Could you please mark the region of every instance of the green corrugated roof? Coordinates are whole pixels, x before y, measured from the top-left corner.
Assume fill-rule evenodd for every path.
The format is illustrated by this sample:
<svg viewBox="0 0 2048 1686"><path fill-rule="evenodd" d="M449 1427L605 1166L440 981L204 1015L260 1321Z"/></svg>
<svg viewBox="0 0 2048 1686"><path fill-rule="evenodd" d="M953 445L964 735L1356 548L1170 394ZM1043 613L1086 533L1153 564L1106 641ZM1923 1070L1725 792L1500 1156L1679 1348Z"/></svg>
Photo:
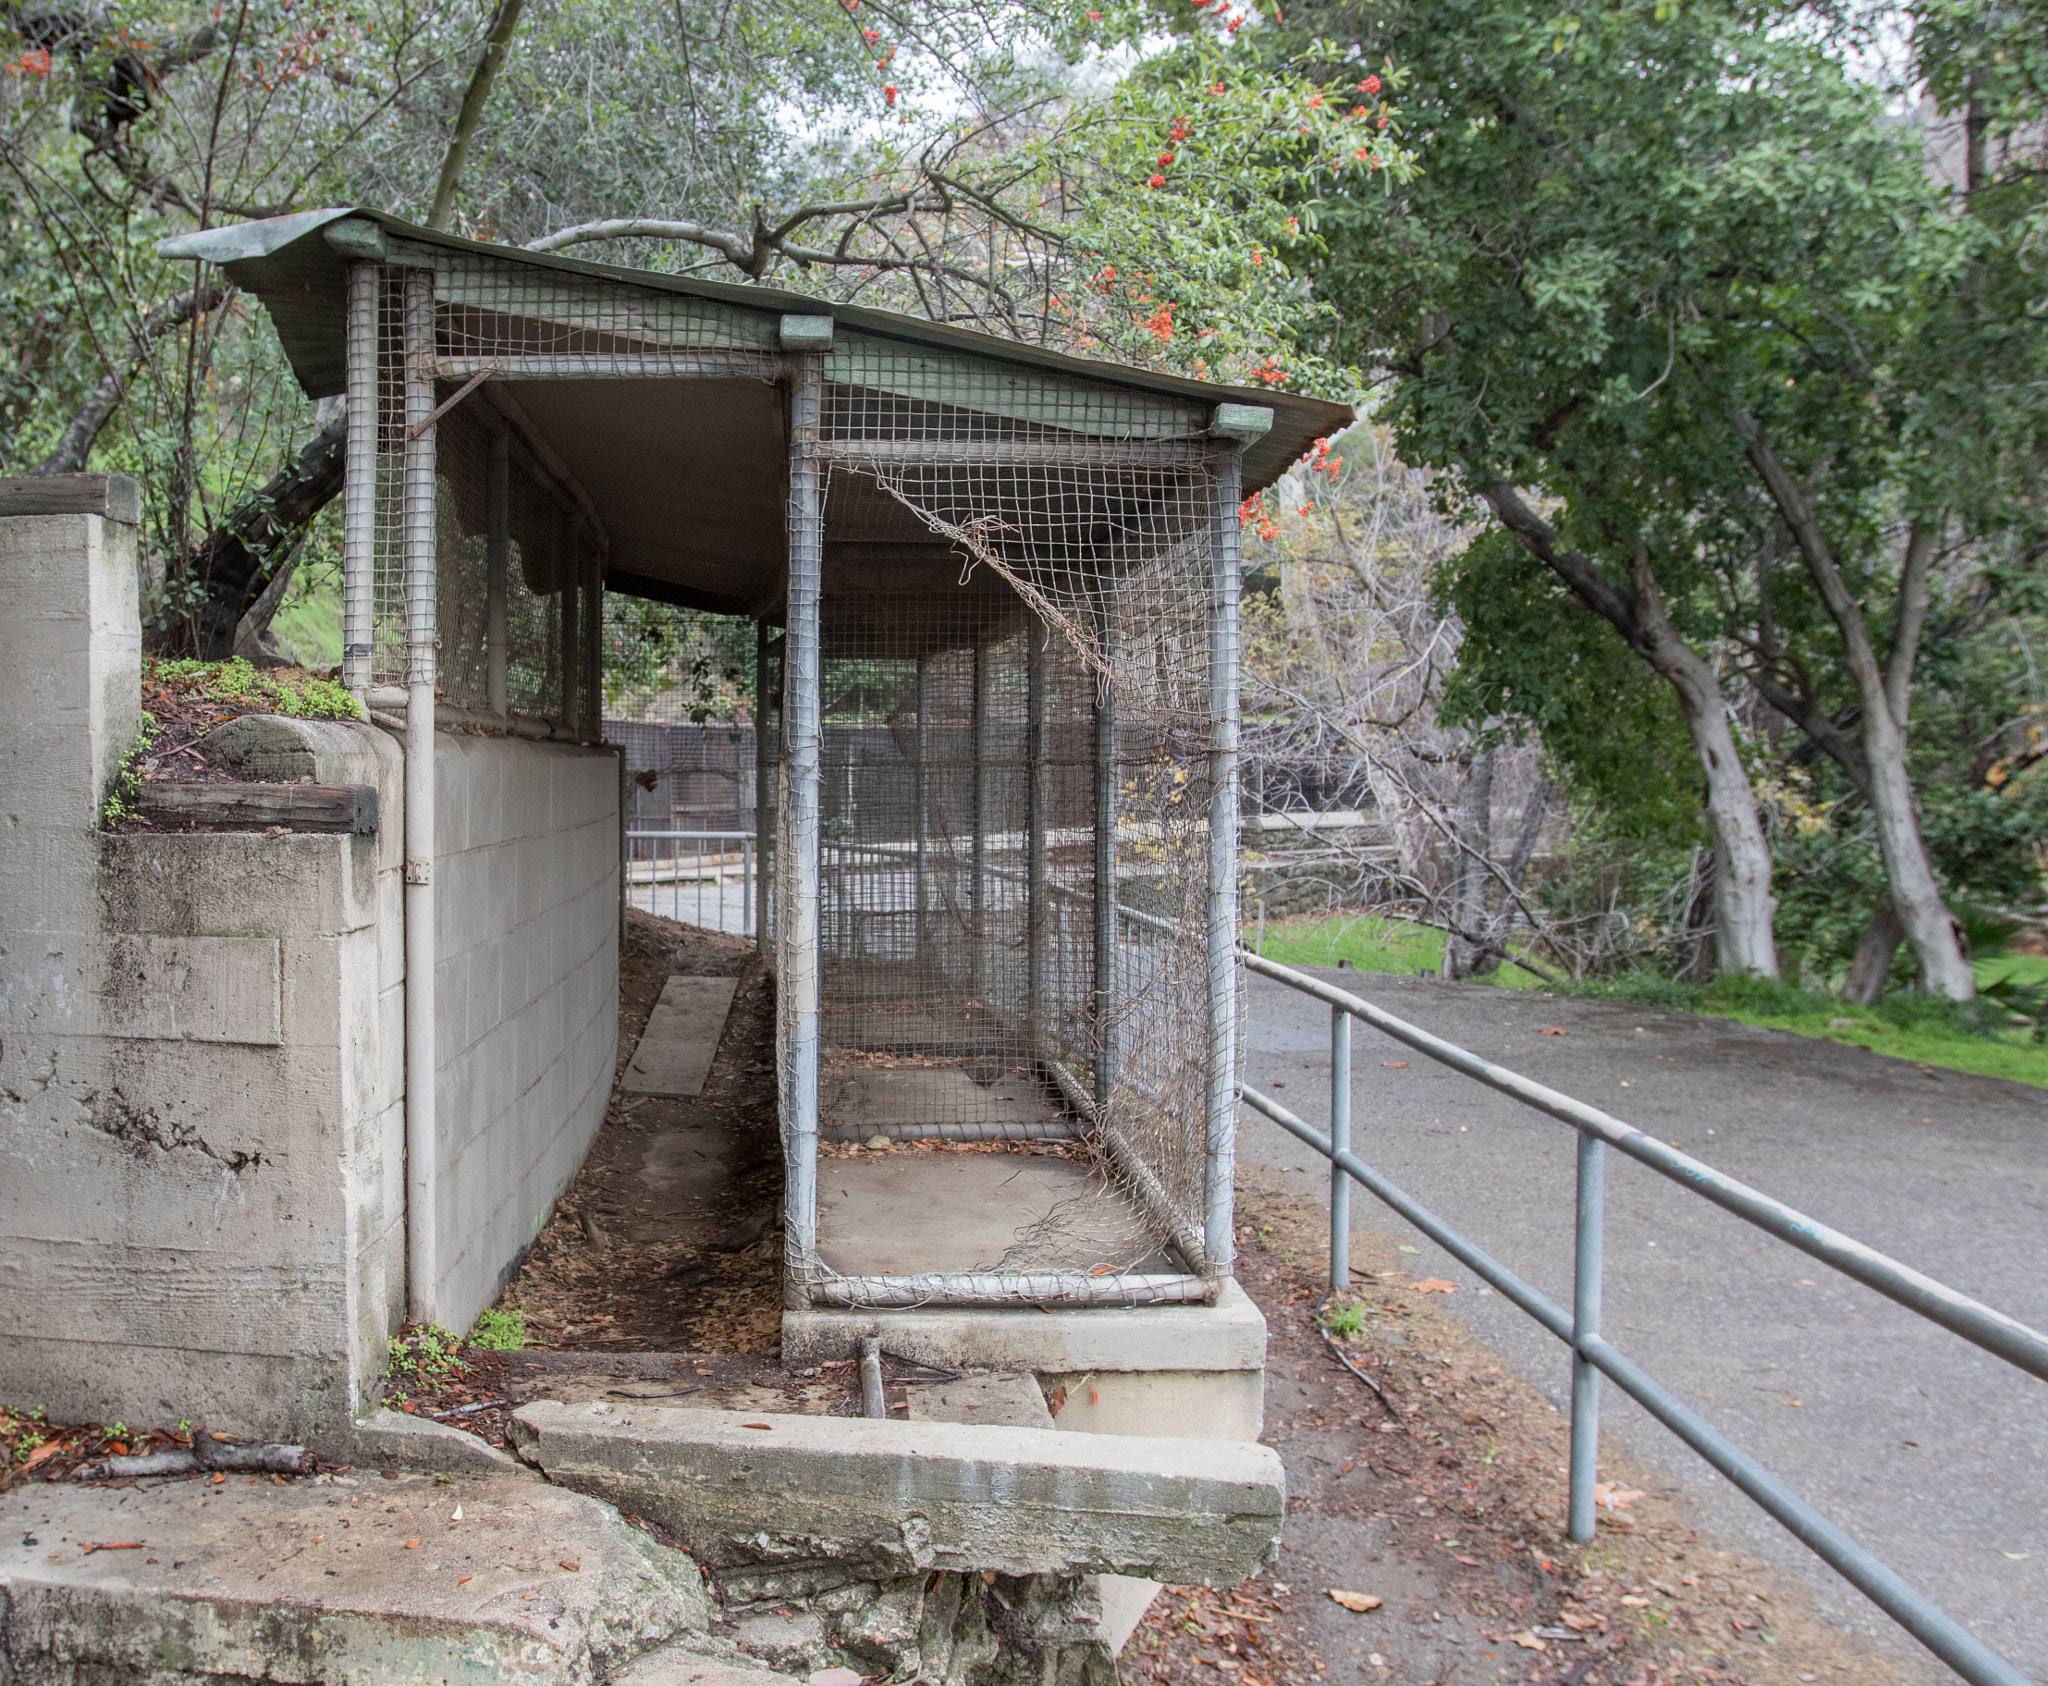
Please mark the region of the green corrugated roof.
<svg viewBox="0 0 2048 1686"><path fill-rule="evenodd" d="M465 239L360 207L336 207L198 232L162 243L162 256L214 262L265 304L303 389L315 398L341 393L345 384L345 293L348 258L324 237L328 226L352 217L376 224L386 235L421 246L653 292L690 297L761 314L828 314L847 330L965 356L1206 405L1240 403L1273 409L1274 429L1248 445L1243 459L1247 492L1270 485L1320 437L1335 435L1355 419L1350 407L1283 392L1231 387L1055 352L893 312L844 305L772 287L735 284L652 272Z"/></svg>

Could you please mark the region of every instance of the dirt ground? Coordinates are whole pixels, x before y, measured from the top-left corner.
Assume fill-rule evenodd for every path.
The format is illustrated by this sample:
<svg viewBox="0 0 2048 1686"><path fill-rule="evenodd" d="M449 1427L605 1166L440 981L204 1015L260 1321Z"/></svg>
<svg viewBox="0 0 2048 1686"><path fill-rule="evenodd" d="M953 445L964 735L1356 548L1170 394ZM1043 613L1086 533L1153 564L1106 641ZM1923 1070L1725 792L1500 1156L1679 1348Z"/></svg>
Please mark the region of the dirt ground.
<svg viewBox="0 0 2048 1686"><path fill-rule="evenodd" d="M727 1029L700 1097L684 1100L614 1094L594 1148L500 1303L523 1311L536 1342L555 1349L772 1355L778 1347L781 1168L772 1061L773 990L764 966L751 943L629 909L622 947L618 1073L623 1073L669 974L738 978Z"/></svg>
<svg viewBox="0 0 2048 1686"><path fill-rule="evenodd" d="M1676 1686L1680 1682L1783 1683L1848 1679L1860 1686L1901 1686L1910 1678L1860 1640L1816 1618L1804 1588L1691 1527L1684 1513L1645 1489L1625 1460L1603 1451L1604 1496L1597 1540L1578 1548L1563 1539L1567 1423L1544 1398L1512 1377L1463 1328L1448 1293L1418 1290L1399 1237L1361 1230L1352 1240L1360 1334L1334 1344L1319 1331L1327 1265L1327 1220L1262 1171L1240 1171L1240 1280L1270 1322L1266 1441L1280 1450L1289 1475L1289 1523L1278 1563L1239 1589L1166 1589L1123 1656L1124 1678L1190 1686L1216 1671L1252 1686L1343 1680L1406 1686L1476 1686L1489 1682L1568 1682L1572 1686ZM1330 1595L1336 1591L1376 1604L1356 1611Z"/></svg>

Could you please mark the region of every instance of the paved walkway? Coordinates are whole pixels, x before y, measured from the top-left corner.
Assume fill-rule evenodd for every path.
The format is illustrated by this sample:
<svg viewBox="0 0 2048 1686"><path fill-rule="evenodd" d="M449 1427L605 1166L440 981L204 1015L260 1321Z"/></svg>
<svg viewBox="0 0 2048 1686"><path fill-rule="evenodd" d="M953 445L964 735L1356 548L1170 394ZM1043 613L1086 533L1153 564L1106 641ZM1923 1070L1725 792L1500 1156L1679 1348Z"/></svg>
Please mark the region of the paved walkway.
<svg viewBox="0 0 2048 1686"><path fill-rule="evenodd" d="M1609 1156L1605 1327L1609 1337L1869 1547L2023 1668L2048 1681L2048 1388L1618 1155ZM1607 1110L2034 1327L2048 1327L2048 1090L1921 1067L1785 1033L1610 1003L1380 974L1317 972L1422 1027ZM1360 1155L1562 1304L1570 1304L1574 1133L1359 1026L1354 1029L1354 1137ZM1840 1621L1873 1632L1890 1624L1644 1413L1608 1387L1605 1423L1629 1453L1696 1506L1700 1523L1811 1579ZM1329 1010L1275 982L1248 976L1243 1077L1321 1128L1328 1124ZM1455 1303L1471 1327L1563 1406L1567 1368L1556 1342L1418 1235L1414 1269L1465 1283ZM1246 1109L1239 1153L1311 1186L1326 1181L1302 1145ZM1360 1189L1353 1216L1361 1227L1406 1228Z"/></svg>

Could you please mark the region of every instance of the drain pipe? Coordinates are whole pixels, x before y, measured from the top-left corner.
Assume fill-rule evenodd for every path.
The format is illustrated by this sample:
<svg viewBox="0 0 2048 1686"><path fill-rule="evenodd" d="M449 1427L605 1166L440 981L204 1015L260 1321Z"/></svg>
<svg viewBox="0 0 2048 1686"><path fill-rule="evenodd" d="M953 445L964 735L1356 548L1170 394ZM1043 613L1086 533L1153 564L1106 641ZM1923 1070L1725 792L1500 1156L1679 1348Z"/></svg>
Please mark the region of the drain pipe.
<svg viewBox="0 0 2048 1686"><path fill-rule="evenodd" d="M888 1414L880 1360L879 1335L862 1338L859 1363L862 1391L863 1415L869 1418L886 1418Z"/></svg>
<svg viewBox="0 0 2048 1686"><path fill-rule="evenodd" d="M405 854L405 1100L408 1311L414 1323L435 1322L438 1276L438 1138L436 1112L436 913L432 871L436 852L435 793L436 568L435 391L431 366L435 350L433 272L408 269L404 287L404 384L407 427L403 476L404 587L406 610Z"/></svg>

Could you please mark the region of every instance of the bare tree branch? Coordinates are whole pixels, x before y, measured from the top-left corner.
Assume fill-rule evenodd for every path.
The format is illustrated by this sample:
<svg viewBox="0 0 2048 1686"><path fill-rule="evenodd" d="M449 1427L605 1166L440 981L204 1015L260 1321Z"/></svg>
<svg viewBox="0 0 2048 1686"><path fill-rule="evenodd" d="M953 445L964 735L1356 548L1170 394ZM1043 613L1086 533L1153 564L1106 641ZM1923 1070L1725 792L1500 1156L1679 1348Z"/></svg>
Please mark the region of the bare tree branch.
<svg viewBox="0 0 2048 1686"><path fill-rule="evenodd" d="M38 476L82 471L100 434L124 394L136 368L149 357L154 342L175 327L191 320L197 314L218 308L228 294L224 284L214 279L187 289L153 310L131 337L120 364L109 369L70 422L51 454L31 472Z"/></svg>

